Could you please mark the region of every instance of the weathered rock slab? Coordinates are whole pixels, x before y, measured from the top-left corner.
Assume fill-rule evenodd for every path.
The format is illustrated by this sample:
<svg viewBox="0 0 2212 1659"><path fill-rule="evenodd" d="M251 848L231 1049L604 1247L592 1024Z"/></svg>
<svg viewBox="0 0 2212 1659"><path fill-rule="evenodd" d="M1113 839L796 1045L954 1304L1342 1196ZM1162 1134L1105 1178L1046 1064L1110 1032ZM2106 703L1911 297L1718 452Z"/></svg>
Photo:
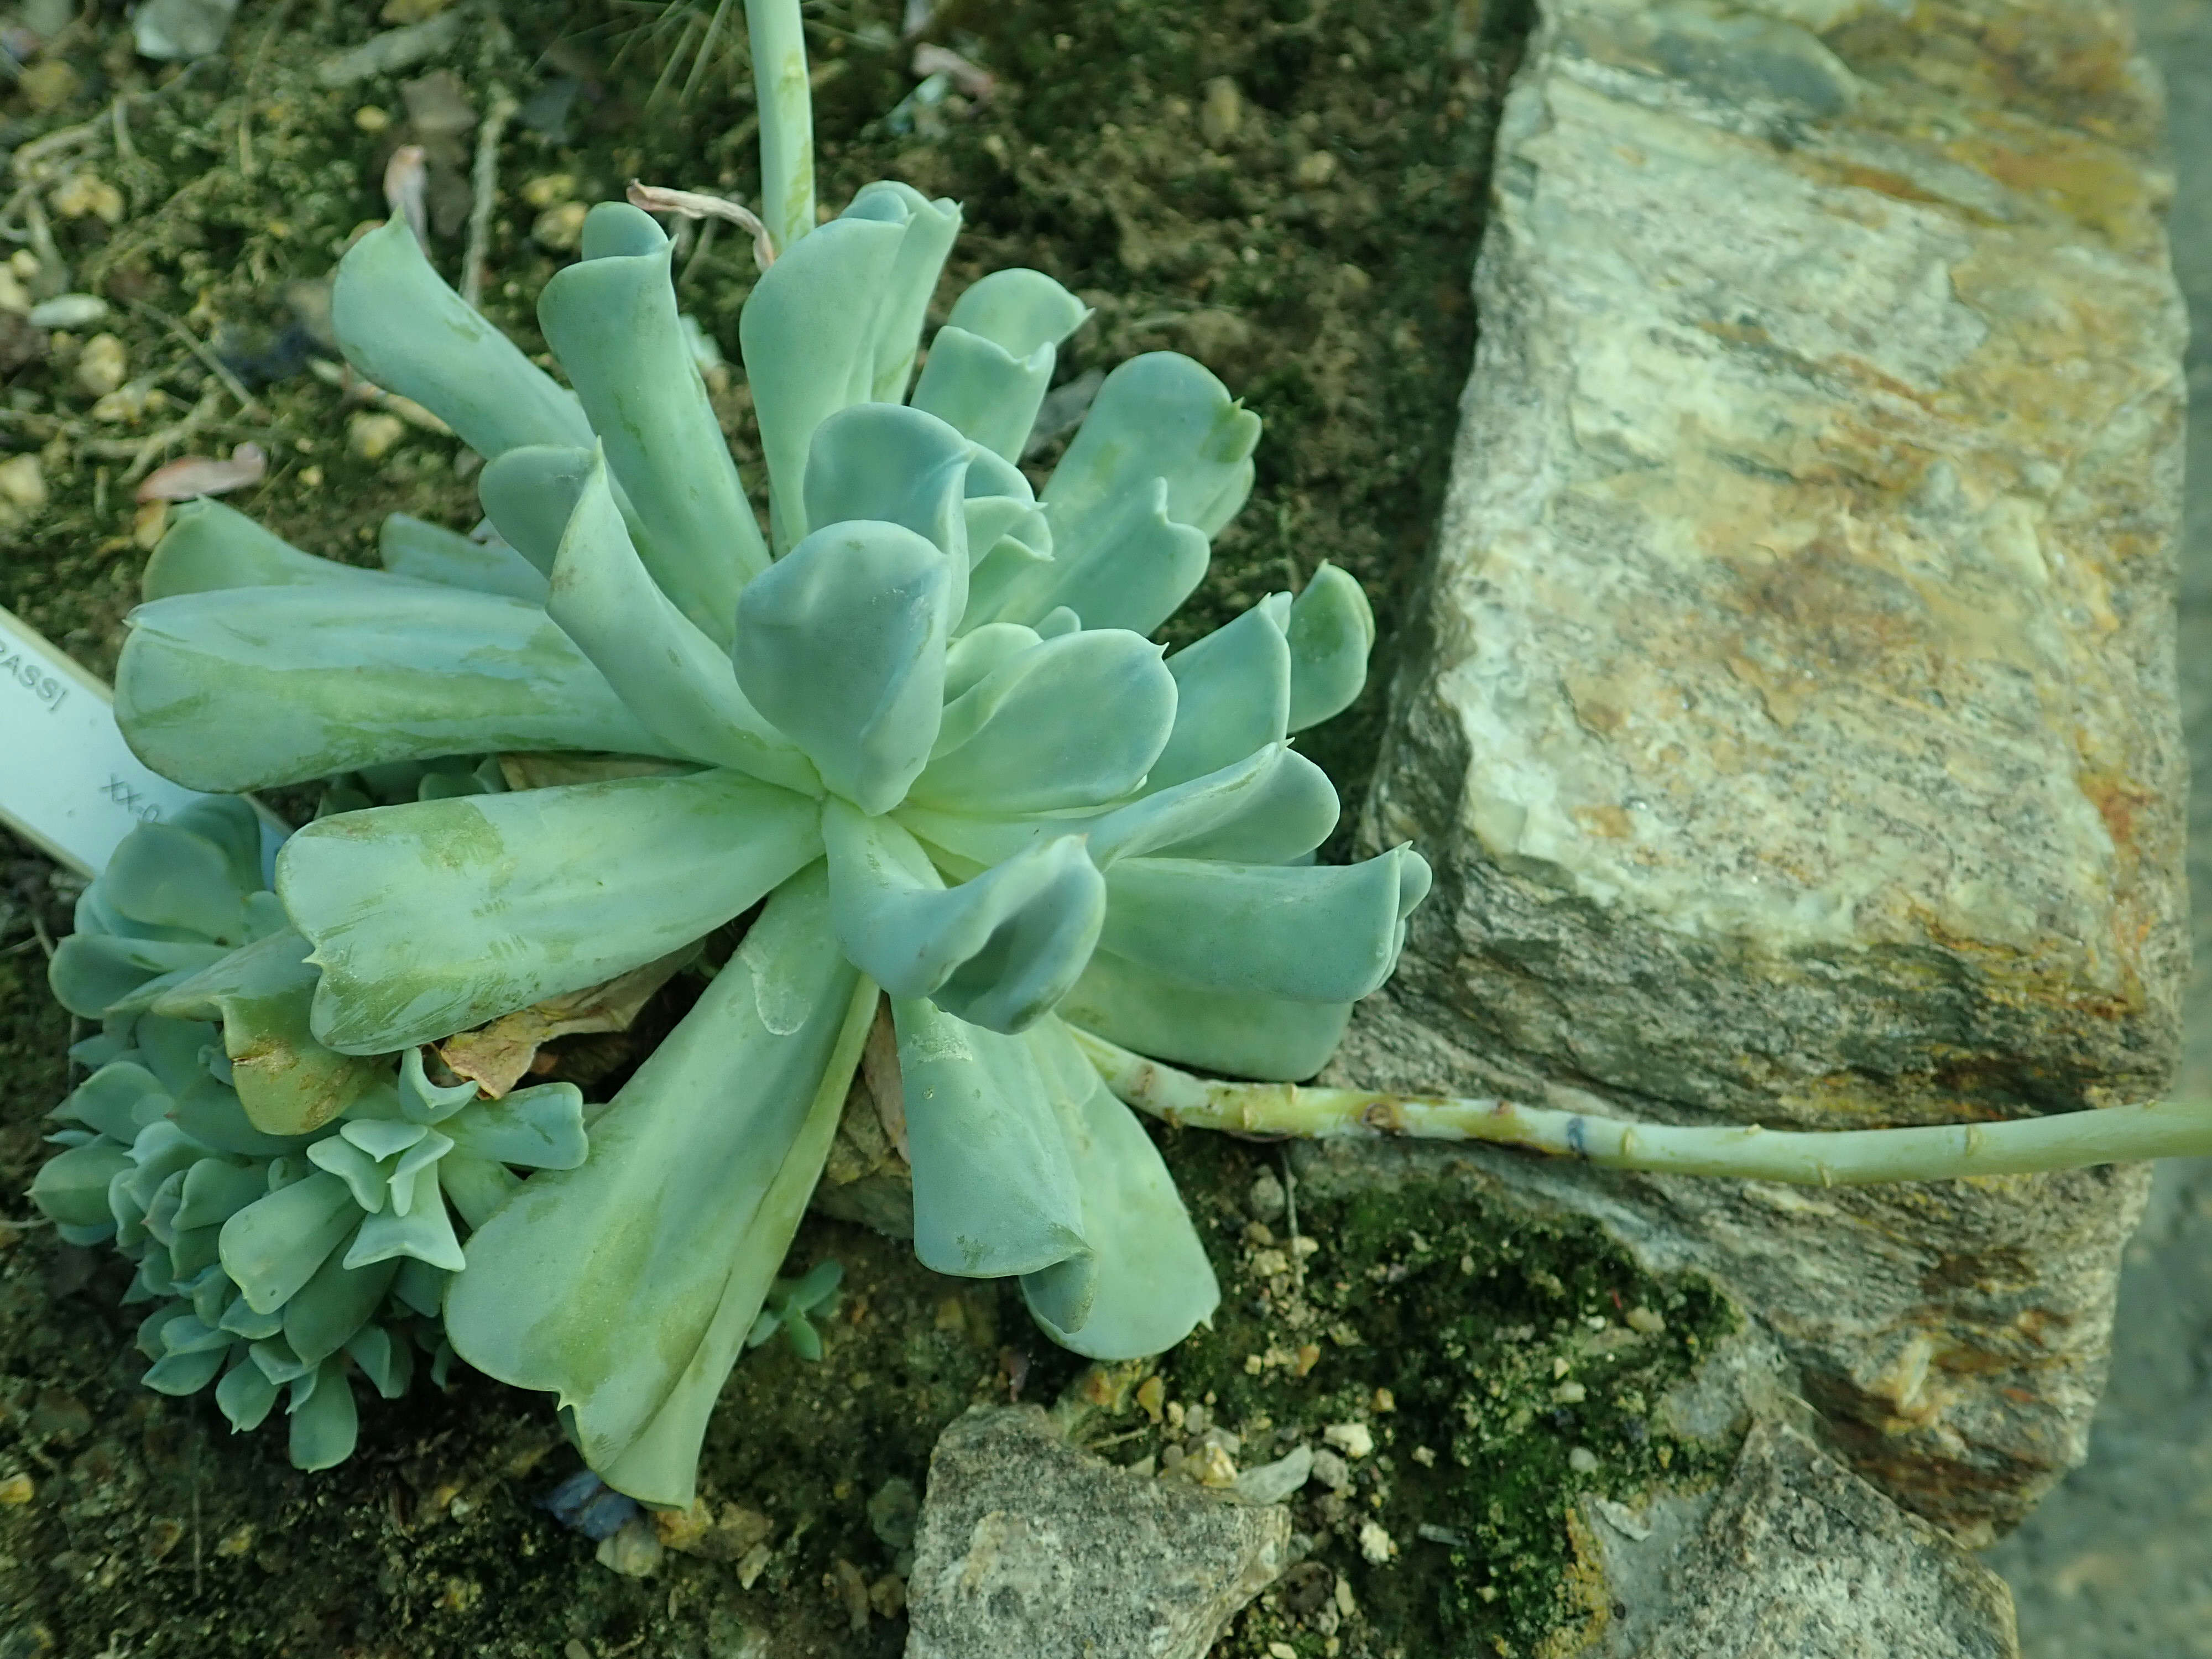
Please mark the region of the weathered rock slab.
<svg viewBox="0 0 2212 1659"><path fill-rule="evenodd" d="M1228 1504L1188 1483L1146 1480L1066 1446L1039 1407L974 1407L944 1431L933 1456L909 1586L908 1659L1002 1659L1013 1655L1070 1655L1089 1659L1201 1659L1231 1616L1285 1569L1291 1533L1288 1510Z"/></svg>
<svg viewBox="0 0 2212 1659"><path fill-rule="evenodd" d="M1761 1422L1748 1435L1725 1486L1704 1498L1665 1498L1639 1512L1619 1505L1591 1506L1587 1526L1619 1614L1591 1659L2019 1659L2014 1606L2002 1580L1937 1528L1905 1512L1794 1430Z"/></svg>
<svg viewBox="0 0 2212 1659"><path fill-rule="evenodd" d="M1364 1083L1491 1091L1632 1115L1841 1127L2004 1116L2154 1097L2172 1074L2185 949L2172 624L2184 330L2160 226L2155 94L2118 8L2100 0L1773 1L1553 0L1506 108L1476 295L1483 330L1422 623L1401 668L1366 836L1419 843L1438 872L1395 981L1364 1007L1338 1070ZM1622 1213L1650 1253L1711 1270L1775 1328L1863 1473L1968 1537L2007 1527L2081 1450L2104 1362L2117 1251L2142 1200L2138 1171L1844 1193L1533 1174L1559 1201Z"/></svg>

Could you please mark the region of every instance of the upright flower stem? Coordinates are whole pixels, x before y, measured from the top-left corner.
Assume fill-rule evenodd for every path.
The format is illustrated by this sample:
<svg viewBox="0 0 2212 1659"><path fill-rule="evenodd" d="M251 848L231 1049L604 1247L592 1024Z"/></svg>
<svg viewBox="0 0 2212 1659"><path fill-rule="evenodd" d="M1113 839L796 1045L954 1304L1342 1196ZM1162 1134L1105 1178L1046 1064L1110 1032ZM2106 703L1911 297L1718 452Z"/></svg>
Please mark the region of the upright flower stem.
<svg viewBox="0 0 2212 1659"><path fill-rule="evenodd" d="M1820 1132L1772 1131L1757 1126L1697 1127L1638 1123L1505 1102L1200 1079L1072 1027L1075 1038L1117 1097L1132 1107L1172 1123L1255 1134L1304 1137L1384 1136L1492 1142L1608 1167L1658 1173L1729 1176L1825 1186L2023 1174L2212 1152L2212 1101L2158 1103L1968 1125Z"/></svg>
<svg viewBox="0 0 2212 1659"><path fill-rule="evenodd" d="M762 211L778 254L783 252L814 227L816 205L811 96L799 0L746 0L746 12L758 110L762 178Z"/></svg>

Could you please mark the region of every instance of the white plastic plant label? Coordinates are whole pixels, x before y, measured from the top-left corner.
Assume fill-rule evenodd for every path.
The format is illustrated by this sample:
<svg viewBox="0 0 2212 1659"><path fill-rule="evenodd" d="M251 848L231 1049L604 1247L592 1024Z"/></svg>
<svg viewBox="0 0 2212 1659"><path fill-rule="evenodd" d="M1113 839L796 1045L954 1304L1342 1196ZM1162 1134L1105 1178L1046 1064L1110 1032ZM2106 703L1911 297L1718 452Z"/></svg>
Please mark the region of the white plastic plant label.
<svg viewBox="0 0 2212 1659"><path fill-rule="evenodd" d="M152 773L131 753L113 719L111 692L99 680L4 609L0 609L0 820L62 863L89 877L103 868L117 844L137 825L171 815L201 797Z"/></svg>

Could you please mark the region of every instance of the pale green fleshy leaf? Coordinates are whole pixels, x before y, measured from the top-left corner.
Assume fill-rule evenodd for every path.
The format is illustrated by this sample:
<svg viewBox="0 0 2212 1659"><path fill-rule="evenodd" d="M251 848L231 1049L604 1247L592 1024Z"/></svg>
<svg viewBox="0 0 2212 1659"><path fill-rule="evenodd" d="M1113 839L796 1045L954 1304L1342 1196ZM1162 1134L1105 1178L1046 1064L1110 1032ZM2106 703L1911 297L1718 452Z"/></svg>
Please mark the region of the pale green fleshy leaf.
<svg viewBox="0 0 2212 1659"><path fill-rule="evenodd" d="M349 771L375 763L486 750L583 750L659 755L671 750L631 716L599 673L542 610L517 599L409 583L372 608L329 587L252 588L167 599L135 611L117 672L116 713L129 743L147 765L191 788L230 793Z"/></svg>
<svg viewBox="0 0 2212 1659"><path fill-rule="evenodd" d="M718 642L727 642L738 588L768 565L768 554L678 319L669 267L673 246L661 237L658 251L590 258L556 273L541 293L537 313L545 337L577 392L637 518L637 554L663 592L694 624ZM638 209L611 202L592 209L592 217L641 222L641 233L660 234Z"/></svg>
<svg viewBox="0 0 2212 1659"><path fill-rule="evenodd" d="M193 1311L204 1322L227 1329L222 1323L227 1309L236 1297L236 1289L217 1264L204 1267L192 1281L190 1291Z"/></svg>
<svg viewBox="0 0 2212 1659"><path fill-rule="evenodd" d="M578 1167L586 1157L588 1145L583 1121L581 1093L574 1084L554 1083L517 1091L498 1100L480 1101L445 1125L456 1147L478 1158L527 1168L566 1170Z"/></svg>
<svg viewBox="0 0 2212 1659"><path fill-rule="evenodd" d="M1345 1034L1352 1005L1294 1002L1212 989L1168 979L1101 949L1094 952L1083 976L1058 1007L1060 1017L1139 1053L1233 1076L1287 1081L1305 1080L1324 1066Z"/></svg>
<svg viewBox="0 0 2212 1659"><path fill-rule="evenodd" d="M136 1033L139 1057L165 1088L174 1096L204 1075L204 1055L216 1042L216 1028L207 1022L149 1015L137 1020Z"/></svg>
<svg viewBox="0 0 2212 1659"><path fill-rule="evenodd" d="M180 1182L183 1173L208 1150L173 1123L162 1121L143 1129L130 1150L134 1167L128 1181L128 1190L143 1218L147 1216L163 1185L173 1178Z"/></svg>
<svg viewBox="0 0 2212 1659"><path fill-rule="evenodd" d="M374 1315L397 1274L397 1263L386 1260L365 1267L349 1267L335 1250L283 1309L283 1334L295 1353L307 1364L317 1364L337 1352Z"/></svg>
<svg viewBox="0 0 2212 1659"><path fill-rule="evenodd" d="M697 626L655 583L639 557L612 495L606 467L596 456L559 547L547 602L547 611L597 667L634 714L677 752L802 792L818 791L819 781L805 757L763 719L740 690L727 649Z"/></svg>
<svg viewBox="0 0 2212 1659"><path fill-rule="evenodd" d="M1260 433L1260 419L1234 401L1216 377L1191 358L1161 351L1133 358L1109 373L1043 495L1057 542L1065 553L1084 545L1083 523L1106 504L1162 477L1168 481L1167 515L1210 535L1225 521L1249 484L1249 459Z"/></svg>
<svg viewBox="0 0 2212 1659"><path fill-rule="evenodd" d="M278 889L315 948L321 972L313 1023L319 1040L346 1053L382 1053L436 1039L570 991L602 982L689 943L746 908L819 854L818 809L811 800L731 772L714 771L683 777L629 779L404 805L320 820L294 835L278 860Z"/></svg>
<svg viewBox="0 0 2212 1659"><path fill-rule="evenodd" d="M1079 1180L1065 1145L1061 1121L1027 1041L975 1027L923 1000L893 1000L914 1188L915 1251L922 1264L941 1273L982 1279L1036 1271L1085 1249Z"/></svg>
<svg viewBox="0 0 2212 1659"><path fill-rule="evenodd" d="M190 1310L188 1304L181 1300L171 1300L152 1310L143 1318L134 1334L134 1346L148 1359L158 1359L166 1350L161 1338L161 1330L172 1320Z"/></svg>
<svg viewBox="0 0 2212 1659"><path fill-rule="evenodd" d="M463 1078L450 1086L431 1083L421 1047L410 1047L402 1054L394 1097L399 1105L399 1115L410 1122L428 1126L440 1125L479 1099L479 1086L471 1079ZM374 1115L389 1117L387 1112Z"/></svg>
<svg viewBox="0 0 2212 1659"><path fill-rule="evenodd" d="M42 1164L31 1185L28 1196L44 1215L62 1225L95 1229L112 1228L113 1219L107 1200L110 1184L118 1174L133 1168L127 1146L103 1138L67 1150Z"/></svg>
<svg viewBox="0 0 2212 1659"><path fill-rule="evenodd" d="M1179 1342L1216 1310L1220 1289L1206 1253L1156 1146L1133 1115L1085 1062L1057 1019L1037 1027L1029 1039L1041 1052L1059 1048L1061 1070L1071 1058L1089 1086L1077 1088L1065 1135L1081 1190L1086 1254L1024 1277L1023 1291L1030 1310L1054 1340L1096 1360L1119 1361L1158 1353Z"/></svg>
<svg viewBox="0 0 2212 1659"><path fill-rule="evenodd" d="M242 1357L216 1383L216 1401L236 1433L258 1428L268 1417L276 1402L279 1389L247 1358Z"/></svg>
<svg viewBox="0 0 2212 1659"><path fill-rule="evenodd" d="M214 1380L224 1364L225 1349L213 1348L168 1354L159 1359L143 1375L141 1381L145 1387L170 1395L183 1396L193 1394Z"/></svg>
<svg viewBox="0 0 2212 1659"><path fill-rule="evenodd" d="M171 1272L181 1288L189 1288L211 1268L216 1268L219 1255L219 1226L189 1228L176 1225L173 1220L173 1235L169 1245Z"/></svg>
<svg viewBox="0 0 2212 1659"><path fill-rule="evenodd" d="M805 466L814 430L828 415L871 396L878 315L906 236L903 225L846 216L821 226L783 252L757 283L738 318L742 356L755 402L769 477L776 547L790 548L807 534L802 494Z"/></svg>
<svg viewBox="0 0 2212 1659"><path fill-rule="evenodd" d="M1131 858L1116 864L1107 878L1109 902L1102 945L1115 955L1168 977L1224 991L1291 1000L1349 1003L1376 989L1395 964L1406 915L1428 889L1426 868L1407 846L1347 866L1249 865L1176 858Z"/></svg>
<svg viewBox="0 0 2212 1659"><path fill-rule="evenodd" d="M321 1127L382 1083L388 1073L383 1063L333 1051L314 1038L309 1018L319 975L307 958L311 947L304 936L289 927L232 954L163 993L153 1006L156 1014L221 1021L224 1051L232 1066L232 1083L252 1127L276 1137L304 1134Z"/></svg>
<svg viewBox="0 0 2212 1659"><path fill-rule="evenodd" d="M337 1177L346 1184L355 1203L365 1212L382 1210L386 1200L386 1176L374 1156L343 1136L329 1136L313 1143L307 1150L307 1157L317 1167Z"/></svg>
<svg viewBox="0 0 2212 1659"><path fill-rule="evenodd" d="M234 945L243 942L246 922L243 895L233 880L223 849L205 839L169 823L145 823L121 840L100 878L110 903L135 920Z"/></svg>
<svg viewBox="0 0 2212 1659"><path fill-rule="evenodd" d="M182 1182L190 1167L189 1162L168 1170L149 1190L149 1164L140 1164L140 1174L134 1182L134 1194L143 1201L145 1212L144 1224L149 1233L165 1248L174 1237L173 1216L179 1200Z"/></svg>
<svg viewBox="0 0 2212 1659"><path fill-rule="evenodd" d="M179 1128L214 1152L254 1157L272 1156L300 1148L306 1144L302 1137L265 1133L253 1127L245 1112L235 1091L210 1075L202 1075L174 1097L168 1115Z"/></svg>
<svg viewBox="0 0 2212 1659"><path fill-rule="evenodd" d="M608 201L594 204L587 213L581 228L579 252L586 261L655 255L671 247L670 240L651 216L630 204Z"/></svg>
<svg viewBox="0 0 2212 1659"><path fill-rule="evenodd" d="M873 321L871 382L866 395L873 399L896 404L905 397L927 307L962 221L959 204L947 198L932 200L903 183L880 179L861 186L845 216L902 223L903 234Z"/></svg>
<svg viewBox="0 0 2212 1659"><path fill-rule="evenodd" d="M407 1307L427 1317L440 1317L447 1285L453 1275L412 1257L402 1259L393 1288L393 1295ZM472 1222L472 1225L481 1226L481 1222Z"/></svg>
<svg viewBox="0 0 2212 1659"><path fill-rule="evenodd" d="M1270 772L1258 791L1245 799L1243 809L1212 829L1183 840L1161 845L1157 850L1165 855L1257 864L1294 862L1307 858L1333 833L1340 816L1340 805L1333 784L1320 767L1294 750L1285 750L1281 763Z"/></svg>
<svg viewBox="0 0 2212 1659"><path fill-rule="evenodd" d="M1371 610L1358 580L1325 561L1292 604L1285 631L1291 663L1288 728L1294 732L1320 723L1349 707L1363 689L1376 631Z"/></svg>
<svg viewBox="0 0 2212 1659"><path fill-rule="evenodd" d="M251 803L234 796L216 796L192 802L167 821L222 848L228 861L231 879L244 894L250 910L262 899L274 900L263 890L264 820ZM256 936L282 925L280 908L270 919L270 926L255 926Z"/></svg>
<svg viewBox="0 0 2212 1659"><path fill-rule="evenodd" d="M1255 803L1263 799L1289 751L1285 744L1270 744L1224 768L1147 794L1083 825L1092 860L1103 871L1122 858L1145 855L1214 831L1249 814Z"/></svg>
<svg viewBox="0 0 2212 1659"><path fill-rule="evenodd" d="M263 1340L281 1334L283 1314L281 1308L263 1314L253 1310L242 1294L234 1291L218 1322L223 1328L246 1339L250 1342Z"/></svg>
<svg viewBox="0 0 2212 1659"><path fill-rule="evenodd" d="M348 359L378 386L419 402L451 426L465 444L489 460L521 445L590 445L592 434L577 399L540 369L437 276L401 217L396 217L357 241L339 263L332 298L332 325Z"/></svg>
<svg viewBox="0 0 2212 1659"><path fill-rule="evenodd" d="M56 997L68 1011L85 1018L96 1018L155 978L196 971L226 954L220 945L125 938L113 935L77 933L60 940L48 965L48 982Z"/></svg>
<svg viewBox="0 0 2212 1659"><path fill-rule="evenodd" d="M252 1360L270 1382L279 1386L295 1382L307 1376L313 1369L300 1359L283 1340L280 1334L251 1343L249 1352Z"/></svg>
<svg viewBox="0 0 2212 1659"><path fill-rule="evenodd" d="M514 449L486 465L478 477L478 499L495 531L525 562L548 577L552 572L561 541L587 478L596 464L596 441L585 447L534 446Z"/></svg>
<svg viewBox="0 0 2212 1659"><path fill-rule="evenodd" d="M1176 682L1176 727L1151 776L1152 787L1161 787L1205 775L1285 738L1290 696L1291 659L1284 631L1290 600L1279 593L1260 602L1231 622L1167 659L1166 667Z"/></svg>
<svg viewBox="0 0 2212 1659"><path fill-rule="evenodd" d="M1021 356L963 328L948 323L933 337L930 354L914 391L913 405L945 420L972 441L1008 459L1018 459L1050 384L1056 355L1051 345L1041 346Z"/></svg>
<svg viewBox="0 0 2212 1659"><path fill-rule="evenodd" d="M545 575L509 546L498 542L481 542L402 512L386 515L379 533L380 558L386 571L416 580L501 595L534 604L544 604L546 592Z"/></svg>
<svg viewBox="0 0 2212 1659"><path fill-rule="evenodd" d="M422 1170L419 1180L411 1183L411 1201L404 1213L396 1213L391 1206L365 1218L342 1261L346 1267L361 1268L404 1255L450 1272L459 1273L467 1265L436 1180L434 1163Z"/></svg>
<svg viewBox="0 0 2212 1659"><path fill-rule="evenodd" d="M1124 630L1088 629L1048 640L1001 663L945 709L929 764L914 781L908 796L916 805L944 810L1011 814L1101 805L1133 792L1155 764L1176 718L1176 686L1153 645Z"/></svg>
<svg viewBox="0 0 2212 1659"><path fill-rule="evenodd" d="M343 1351L356 1364L383 1399L398 1399L406 1390L413 1375L413 1351L410 1346L380 1326L366 1325L348 1339Z"/></svg>
<svg viewBox="0 0 2212 1659"><path fill-rule="evenodd" d="M856 521L829 526L810 536L747 587L740 601L735 661L739 684L755 707L808 754L828 787L869 812L881 812L897 804L927 761L942 713L945 659L954 573L951 562L927 539L896 524Z"/></svg>
<svg viewBox="0 0 2212 1659"><path fill-rule="evenodd" d="M169 1355L228 1351L234 1340L231 1334L201 1321L195 1313L185 1312L168 1320L161 1327L160 1338L163 1352Z"/></svg>
<svg viewBox="0 0 2212 1659"><path fill-rule="evenodd" d="M854 520L896 523L925 538L945 553L963 580L949 607L965 605L964 579L969 556L964 504L972 447L956 429L925 412L885 402L851 405L824 418L814 433L805 478L804 496L807 522L819 527Z"/></svg>
<svg viewBox="0 0 2212 1659"><path fill-rule="evenodd" d="M971 446L963 507L969 537L969 556L971 568L995 550L1010 548L1015 554L1038 562L1050 558L1053 546L1050 526L1026 477L1018 467L981 447Z"/></svg>
<svg viewBox="0 0 2212 1659"><path fill-rule="evenodd" d="M1182 604L1203 578L1211 556L1207 538L1200 530L1170 518L1167 482L1153 478L1091 511L1079 529L1070 529L1066 514L1048 513L1054 537L1053 560L1043 564L994 555L972 581L969 618L1036 622L1059 606L1069 608L1096 627L1117 627L1148 635Z"/></svg>
<svg viewBox="0 0 2212 1659"><path fill-rule="evenodd" d="M963 1019L998 1031L1018 1030L1048 1011L1080 973L1103 921L1106 887L1075 836L1040 843L959 886L946 889L918 842L890 819L868 817L834 800L824 811L833 924L849 958L895 997L931 997Z"/></svg>
<svg viewBox="0 0 2212 1659"><path fill-rule="evenodd" d="M1002 664L1041 643L1041 637L1036 630L1022 624L995 623L977 627L955 640L948 648L945 695L948 702L956 700Z"/></svg>
<svg viewBox="0 0 2212 1659"><path fill-rule="evenodd" d="M291 545L249 517L210 498L202 497L173 507L168 528L150 556L142 581L142 597L149 601L181 594L248 586L336 584L352 590L356 603L370 603L392 584L388 575L316 556Z"/></svg>
<svg viewBox="0 0 2212 1659"><path fill-rule="evenodd" d="M224 1268L256 1312L273 1311L301 1287L361 1220L361 1210L344 1181L319 1170L265 1196L233 1215L221 1230L221 1260Z"/></svg>
<svg viewBox="0 0 2212 1659"><path fill-rule="evenodd" d="M55 1115L84 1122L107 1137L127 1146L144 1127L166 1115L170 1103L167 1093L150 1072L133 1060L118 1060L108 1062L71 1092L55 1110Z"/></svg>
<svg viewBox="0 0 2212 1659"><path fill-rule="evenodd" d="M265 1177L258 1168L213 1157L201 1158L186 1171L174 1224L185 1230L219 1225L239 1210L265 1195Z"/></svg>
<svg viewBox="0 0 2212 1659"><path fill-rule="evenodd" d="M1011 461L1018 459L1050 382L1058 347L1090 313L1074 295L1040 271L1015 268L991 273L969 286L956 302L946 325L933 338L930 355L911 402L948 421L975 442Z"/></svg>
<svg viewBox="0 0 2212 1659"><path fill-rule="evenodd" d="M554 1390L568 1408L587 1461L611 1485L651 1503L688 1504L706 1419L779 1267L827 1151L878 994L839 954L830 930L827 877L817 866L780 890L692 1010L592 1123L591 1155L579 1169L534 1175L471 1240L469 1269L453 1282L445 1307L448 1334L461 1357L516 1386Z"/></svg>
<svg viewBox="0 0 2212 1659"><path fill-rule="evenodd" d="M457 1149L440 1162L439 1183L447 1200L471 1230L482 1227L520 1184L520 1180L501 1164Z"/></svg>
<svg viewBox="0 0 2212 1659"><path fill-rule="evenodd" d="M293 1467L309 1472L331 1468L349 1459L356 1445L358 1428L357 1410L343 1358L335 1356L323 1361L316 1371L293 1382L289 1404L289 1455Z"/></svg>

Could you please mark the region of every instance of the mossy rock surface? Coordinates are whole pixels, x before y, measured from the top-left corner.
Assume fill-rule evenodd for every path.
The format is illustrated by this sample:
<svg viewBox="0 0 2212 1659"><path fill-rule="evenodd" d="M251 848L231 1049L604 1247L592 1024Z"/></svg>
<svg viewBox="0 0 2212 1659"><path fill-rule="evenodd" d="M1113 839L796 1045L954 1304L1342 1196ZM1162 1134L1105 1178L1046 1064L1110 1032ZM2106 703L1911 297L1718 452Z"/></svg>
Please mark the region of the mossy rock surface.
<svg viewBox="0 0 2212 1659"><path fill-rule="evenodd" d="M20 1195L45 1152L42 1114L66 1091L70 1019L46 994L38 934L67 928L69 884L11 842L0 899L0 1460L28 1500L0 1508L0 1656L56 1654L891 1655L903 1639L891 1589L903 1548L885 1484L921 1481L938 1429L975 1401L1056 1398L1079 1376L1003 1288L934 1278L899 1243L821 1218L801 1231L794 1267L834 1255L847 1276L819 1366L773 1344L741 1364L708 1441L703 1491L772 1522L768 1559L747 1587L735 1563L671 1552L651 1578L620 1577L533 1503L574 1465L544 1402L473 1377L366 1411L356 1459L318 1476L290 1470L277 1432L230 1437L211 1405L144 1391L112 1258L58 1246ZM1497 100L1527 21L1518 4L1425 3L1385 15L1282 1L952 5L935 33L1000 76L989 101L901 133L884 118L915 88L893 4L856 0L816 38L823 200L885 175L963 201L969 223L944 291L1001 264L1037 264L1097 307L1063 357L1065 378L1162 347L1197 355L1267 420L1253 503L1219 541L1212 575L1168 633L1185 639L1331 559L1366 583L1383 633L1369 695L1310 744L1352 802L1364 791L1395 640L1437 509L1475 324L1466 299ZM687 92L712 6L487 5L449 55L333 90L314 66L374 33L371 8L306 0L244 8L222 56L180 75L134 60L119 19L82 27L59 49L76 86L42 111L20 88L0 106L0 138L17 145L90 121L52 182L88 175L120 192L122 217L52 218L72 287L104 294L132 377L163 396L136 420L94 420L77 340L27 341L0 395L0 445L38 454L47 501L0 528L0 600L97 672L110 672L144 558L130 497L145 440L199 410L178 448L215 455L251 440L271 456L268 482L228 499L307 549L366 562L381 515L398 508L462 528L476 517L468 462L453 441L412 428L374 459L348 434L363 409L308 371L277 374L241 411L164 317L253 378L291 366L316 325L316 285L357 225L384 212L377 179L397 143L430 142L434 258L456 272L463 240L450 208L474 138L430 133L438 94L532 100L574 81L566 135L510 128L492 222L485 308L535 352L534 295L564 258L552 210L617 194L629 178L752 195L751 94L742 60L716 47ZM1703 1290L1650 1282L1589 1229L1495 1216L1422 1191L1308 1206L1299 1224L1322 1246L1285 1278L1247 1230L1255 1179L1281 1168L1276 1150L1184 1133L1166 1146L1224 1278L1224 1313L1165 1364L1160 1400L1201 1404L1251 1447L1357 1420L1375 1437L1338 1511L1302 1498L1312 1565L1248 1612L1221 1651L1427 1655L1543 1651L1594 1618L1567 1512L1575 1493L1701 1478L1711 1450L1654 1428L1648 1413L1723 1316ZM683 266L682 301L727 349L754 271L733 239ZM1089 1414L1082 1432L1121 1462L1166 1450L1131 1378L1120 1412ZM760 482L750 409L741 383L716 396L742 468ZM1587 1322L1648 1304L1667 1328L1615 1351ZM1351 1586L1333 1637L1305 1606L1323 1571ZM1362 1520L1389 1534L1394 1561L1359 1554ZM110 108L123 96L129 153L118 153ZM1588 1395L1561 1402L1559 1358Z"/></svg>

